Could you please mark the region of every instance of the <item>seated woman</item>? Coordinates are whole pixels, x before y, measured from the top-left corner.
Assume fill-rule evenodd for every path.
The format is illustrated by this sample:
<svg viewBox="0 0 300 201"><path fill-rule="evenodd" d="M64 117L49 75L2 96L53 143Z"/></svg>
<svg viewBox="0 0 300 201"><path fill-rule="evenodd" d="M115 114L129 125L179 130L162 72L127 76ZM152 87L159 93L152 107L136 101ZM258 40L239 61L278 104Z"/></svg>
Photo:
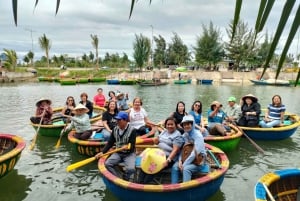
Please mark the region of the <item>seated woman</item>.
<svg viewBox="0 0 300 201"><path fill-rule="evenodd" d="M160 134L156 140L155 144L158 144L158 147L164 151L166 156L166 161L163 165L163 169L171 168L173 165L178 159L180 151L180 149L184 143L183 138L181 134L176 128L176 120L172 117L168 117L165 121L164 126L166 129ZM142 171L141 171L139 175L138 183L146 184L152 181L154 176L153 174L148 174Z"/></svg>
<svg viewBox="0 0 300 201"><path fill-rule="evenodd" d="M217 101L213 101L211 104L210 110L208 112L208 129L210 134L213 135L218 135L225 136L227 135L226 131L230 129L229 127L227 128L223 123L225 119L226 115L221 109L222 108L222 104L221 104Z"/></svg>
<svg viewBox="0 0 300 201"><path fill-rule="evenodd" d="M259 118L261 111L261 107L259 103L258 104L258 99L253 95L251 94L247 94L249 95L245 95L242 99L242 102L241 107L242 115L238 121L237 124L240 126L253 127L258 126L259 122Z"/></svg>
<svg viewBox="0 0 300 201"><path fill-rule="evenodd" d="M31 117L30 119L32 123L37 124L52 124L51 118L53 113L51 105L51 101L50 99L42 98L36 103L36 109L35 116Z"/></svg>
<svg viewBox="0 0 300 201"><path fill-rule="evenodd" d="M136 132L137 136L146 134L150 131L149 130L146 125L148 123L152 125L155 125L155 123L151 122L148 117L148 113L146 111L142 106L142 102L141 98L137 97L133 99L133 106L129 111L129 119L130 125L131 125L137 130Z"/></svg>
<svg viewBox="0 0 300 201"><path fill-rule="evenodd" d="M193 103L193 104L190 111L189 110L189 114L193 116L195 121L195 128L199 130L204 137L208 135L209 134L205 127L204 126L204 120L202 114L202 105L201 101L198 100Z"/></svg>
<svg viewBox="0 0 300 201"><path fill-rule="evenodd" d="M185 110L185 103L182 101L178 101L176 107L176 111L171 113L170 116L174 118L175 118L176 122L177 129L179 130L182 135L184 132L183 128L182 128L181 124L183 117L187 115L187 112Z"/></svg>
<svg viewBox="0 0 300 201"><path fill-rule="evenodd" d="M74 98L72 96L68 96L66 101L66 105L64 107L61 112L62 116L68 115L66 116L74 116L74 115L73 111L76 106ZM66 119L64 119L64 122L66 122Z"/></svg>
<svg viewBox="0 0 300 201"><path fill-rule="evenodd" d="M80 96L81 100L79 103L85 106L89 111L86 113L90 116L88 117L91 118L93 117L93 104L92 102L88 100L88 96L87 93L83 92Z"/></svg>
<svg viewBox="0 0 300 201"><path fill-rule="evenodd" d="M193 151L188 156L185 155L183 151L179 157L179 160L172 166L171 177L171 182L172 184L180 182L179 181L179 174L181 173L183 174L183 178L182 182L185 182L190 181L193 173L196 173L201 171L205 164L206 152L204 140L204 137L200 134L199 130L195 129L195 127L194 118L190 115L188 115L183 118L182 125L184 129L185 133L183 134L184 142L184 146L190 144L194 145L193 146ZM201 161L198 160L198 158L201 158ZM183 156L186 156L184 159Z"/></svg>
<svg viewBox="0 0 300 201"><path fill-rule="evenodd" d="M129 107L127 103L128 99L128 94L125 94L120 92L120 94L119 92L116 96L117 102L117 107L119 111L125 111L129 109Z"/></svg>
<svg viewBox="0 0 300 201"><path fill-rule="evenodd" d="M88 110L84 105L80 104L79 104L74 108L75 116L67 116L71 121L71 123L67 126L66 131L67 133L72 130L71 129L75 128L76 132L74 136L76 138L82 140L87 140L92 134L91 126L88 114L87 115Z"/></svg>
<svg viewBox="0 0 300 201"><path fill-rule="evenodd" d="M117 126L117 121L114 117L118 114L118 111L116 103L114 100L112 100L108 102L108 107L107 111L104 112L102 116L102 122L104 127L101 132L102 134L103 132L104 141L106 141L109 139L112 132L115 126Z"/></svg>
<svg viewBox="0 0 300 201"><path fill-rule="evenodd" d="M271 128L275 126L281 126L283 121L284 121L284 115L286 108L282 103L281 97L278 95L274 95L272 98L272 103L268 105L267 111L266 111L264 119L260 121L259 125L264 128Z"/></svg>

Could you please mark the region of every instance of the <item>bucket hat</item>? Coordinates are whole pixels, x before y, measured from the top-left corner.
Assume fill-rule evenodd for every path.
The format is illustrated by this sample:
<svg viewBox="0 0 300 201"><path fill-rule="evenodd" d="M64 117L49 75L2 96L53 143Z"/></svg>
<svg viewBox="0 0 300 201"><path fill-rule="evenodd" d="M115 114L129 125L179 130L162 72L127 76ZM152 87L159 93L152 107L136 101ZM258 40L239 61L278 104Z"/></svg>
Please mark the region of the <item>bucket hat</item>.
<svg viewBox="0 0 300 201"><path fill-rule="evenodd" d="M50 106L51 104L52 103L50 99L45 98L41 98L40 100L36 102L36 106L38 107L43 101L46 101Z"/></svg>
<svg viewBox="0 0 300 201"><path fill-rule="evenodd" d="M249 94L245 95L242 99L244 102L246 98L248 98L252 99L253 102L257 102L258 100L259 99L252 94Z"/></svg>

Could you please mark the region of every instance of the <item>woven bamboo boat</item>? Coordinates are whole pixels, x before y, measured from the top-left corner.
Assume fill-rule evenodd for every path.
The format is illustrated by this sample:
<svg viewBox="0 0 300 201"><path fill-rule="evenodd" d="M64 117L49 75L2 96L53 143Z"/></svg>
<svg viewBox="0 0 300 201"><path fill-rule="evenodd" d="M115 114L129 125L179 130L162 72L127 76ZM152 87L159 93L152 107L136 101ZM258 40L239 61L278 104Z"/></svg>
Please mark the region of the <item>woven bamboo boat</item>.
<svg viewBox="0 0 300 201"><path fill-rule="evenodd" d="M227 133L227 136L215 136L211 135L204 137L205 142L212 145L217 147L226 152L231 151L237 148L238 145L243 134L242 133L235 125L231 124L229 125L231 129L230 133Z"/></svg>
<svg viewBox="0 0 300 201"><path fill-rule="evenodd" d="M59 137L62 130L65 126L66 125L63 121L61 117L59 115L63 108L61 107L59 108L57 108L53 109L54 115L52 116L55 116L55 114L58 114L56 119L54 123L49 125L45 125L33 124L31 121L30 123L36 131L40 126L38 133L40 135L52 137ZM102 107L96 106L95 105L93 111L94 113L93 118L90 119L91 123L92 123L99 121L102 117L102 113L107 110L106 109Z"/></svg>
<svg viewBox="0 0 300 201"><path fill-rule="evenodd" d="M89 156L94 156L102 150L107 142L100 139L101 140L96 140L92 139L88 140L80 140L74 137L75 133L74 129L73 132L72 130L68 135L68 140L74 145L75 149L79 154ZM155 136L154 135L156 131L155 129L151 129L149 133L138 137L137 138L140 144L146 144L153 143L153 142L152 138L147 138L153 136Z"/></svg>
<svg viewBox="0 0 300 201"><path fill-rule="evenodd" d="M272 196L273 200L280 201L296 201L300 200L300 169L282 169L284 170L279 170L269 173L266 174L261 177L256 184L254 190L255 197L255 201L270 201Z"/></svg>
<svg viewBox="0 0 300 201"><path fill-rule="evenodd" d="M229 161L225 153L219 149L208 144L206 144L206 148L209 149L212 155L208 154L207 161L206 161L209 166L207 174L198 174L193 177L191 181L174 184L170 184L170 172L161 172L155 175L153 181L157 182L153 184L142 184L136 183L134 178L139 177L136 174L132 181L126 181L114 175L107 170L105 166L105 158L101 158L98 162L98 168L101 174L107 189L113 193L119 200L126 201L138 200L149 201L173 201L177 200L192 201L204 201L206 200L218 191L224 179L225 174L229 167ZM139 168L137 163L137 169Z"/></svg>
<svg viewBox="0 0 300 201"><path fill-rule="evenodd" d="M6 175L11 171L13 170L21 155L22 150L25 148L26 144L24 140L20 137L15 135L8 134L4 134L0 133L0 178L4 177Z"/></svg>
<svg viewBox="0 0 300 201"><path fill-rule="evenodd" d="M285 139L289 137L294 134L297 129L300 125L300 118L298 115L290 113L286 113L285 118L284 126L275 127L271 128L251 127L239 127L251 138L261 140L280 140Z"/></svg>

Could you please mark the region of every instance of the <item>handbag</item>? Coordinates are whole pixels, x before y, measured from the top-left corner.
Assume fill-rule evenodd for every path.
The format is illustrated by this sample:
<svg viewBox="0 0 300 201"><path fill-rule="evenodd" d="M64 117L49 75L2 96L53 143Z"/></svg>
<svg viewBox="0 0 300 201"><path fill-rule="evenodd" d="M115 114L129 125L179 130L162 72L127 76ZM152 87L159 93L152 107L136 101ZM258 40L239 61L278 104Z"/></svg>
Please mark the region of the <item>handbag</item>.
<svg viewBox="0 0 300 201"><path fill-rule="evenodd" d="M189 156L192 152L193 151L195 151L195 158L193 162L193 164L197 165L201 165L203 160L203 156L201 154L197 154L195 149L194 148L194 143L188 143L184 145L182 149L182 163L184 163L184 162Z"/></svg>

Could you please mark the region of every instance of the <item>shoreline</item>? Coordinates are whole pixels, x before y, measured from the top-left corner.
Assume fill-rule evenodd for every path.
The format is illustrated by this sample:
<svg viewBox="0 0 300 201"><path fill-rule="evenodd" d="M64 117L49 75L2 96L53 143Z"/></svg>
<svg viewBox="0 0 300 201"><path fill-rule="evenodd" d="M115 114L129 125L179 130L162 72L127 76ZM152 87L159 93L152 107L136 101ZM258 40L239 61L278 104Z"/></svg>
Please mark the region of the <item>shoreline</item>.
<svg viewBox="0 0 300 201"><path fill-rule="evenodd" d="M152 71L134 72L136 73L124 72L119 74L109 75L105 77L108 79L150 79L157 78L161 79L170 83L178 79L180 73L183 79L192 79L192 83L198 83L198 80L213 80L213 83L251 83L250 79L251 80L257 80L260 76L262 72L261 70L254 71L248 72L236 72L224 70L207 72L207 71L198 70L182 72L178 72L174 70L170 70L164 69L160 70L156 69ZM28 72L24 73L7 72L4 76L0 76L0 83L21 82L38 82L38 77L33 73ZM297 76L297 73L291 73L281 72L278 79L283 80L295 80ZM271 72L268 69L263 77L263 79L275 78L277 72Z"/></svg>

